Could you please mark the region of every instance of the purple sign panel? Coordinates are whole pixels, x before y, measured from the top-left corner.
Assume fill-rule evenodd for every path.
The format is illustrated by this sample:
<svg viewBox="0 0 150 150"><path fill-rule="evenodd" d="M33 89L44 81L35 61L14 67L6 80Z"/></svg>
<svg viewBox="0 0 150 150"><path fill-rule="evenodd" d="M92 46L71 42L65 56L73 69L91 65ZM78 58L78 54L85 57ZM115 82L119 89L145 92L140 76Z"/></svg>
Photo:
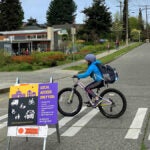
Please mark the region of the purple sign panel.
<svg viewBox="0 0 150 150"><path fill-rule="evenodd" d="M57 113L57 108L58 92L58 84L56 83L47 83L43 84L39 84L38 95L38 113L37 124L39 125L52 124L56 124L58 122Z"/></svg>

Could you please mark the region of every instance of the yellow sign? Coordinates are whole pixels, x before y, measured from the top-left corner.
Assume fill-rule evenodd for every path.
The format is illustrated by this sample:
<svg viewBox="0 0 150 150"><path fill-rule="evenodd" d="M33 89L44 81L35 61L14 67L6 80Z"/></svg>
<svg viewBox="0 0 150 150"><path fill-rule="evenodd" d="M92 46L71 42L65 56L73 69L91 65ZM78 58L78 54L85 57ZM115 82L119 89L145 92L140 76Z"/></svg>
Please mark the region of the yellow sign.
<svg viewBox="0 0 150 150"><path fill-rule="evenodd" d="M20 84L19 86L15 85L17 86L11 86L10 89L9 98L15 98L13 97L17 98L22 97L27 97L38 96L38 84Z"/></svg>

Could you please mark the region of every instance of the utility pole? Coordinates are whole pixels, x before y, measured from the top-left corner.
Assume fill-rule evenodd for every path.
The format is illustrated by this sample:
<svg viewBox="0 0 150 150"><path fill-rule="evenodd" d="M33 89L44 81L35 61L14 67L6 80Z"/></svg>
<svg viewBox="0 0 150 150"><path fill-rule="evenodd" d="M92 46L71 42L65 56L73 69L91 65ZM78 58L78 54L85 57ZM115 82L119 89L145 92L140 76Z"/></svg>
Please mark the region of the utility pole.
<svg viewBox="0 0 150 150"><path fill-rule="evenodd" d="M122 7L123 5L121 0L119 0L119 4L120 2L119 6L115 6L118 7L120 8L120 22L122 22Z"/></svg>
<svg viewBox="0 0 150 150"><path fill-rule="evenodd" d="M125 11L126 15L126 46L128 46L128 0L125 1L126 9L126 13Z"/></svg>
<svg viewBox="0 0 150 150"><path fill-rule="evenodd" d="M122 22L122 1L120 1L120 22Z"/></svg>
<svg viewBox="0 0 150 150"><path fill-rule="evenodd" d="M146 37L149 41L149 37L148 24L148 12L147 14L148 10L149 9L150 9L149 7L150 5L142 5L139 7L144 7L144 8L140 10L145 10L146 12Z"/></svg>
<svg viewBox="0 0 150 150"><path fill-rule="evenodd" d="M147 9L148 9L147 5L145 6L146 12L146 31L147 39L149 39L148 28L148 18Z"/></svg>

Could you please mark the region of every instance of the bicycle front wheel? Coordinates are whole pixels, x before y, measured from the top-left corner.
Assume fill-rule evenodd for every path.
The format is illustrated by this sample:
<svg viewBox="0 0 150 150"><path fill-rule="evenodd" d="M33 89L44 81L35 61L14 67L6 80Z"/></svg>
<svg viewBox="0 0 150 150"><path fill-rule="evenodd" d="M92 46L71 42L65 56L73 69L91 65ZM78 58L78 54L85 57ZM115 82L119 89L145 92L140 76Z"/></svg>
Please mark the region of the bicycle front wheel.
<svg viewBox="0 0 150 150"><path fill-rule="evenodd" d="M99 95L103 98L101 99L104 99L100 105L98 106L102 114L108 118L117 118L123 115L126 110L127 104L125 96L118 90L111 88L105 90ZM106 100L108 100L112 103L107 103Z"/></svg>
<svg viewBox="0 0 150 150"><path fill-rule="evenodd" d="M82 107L82 98L80 94L76 89L69 88L66 88L62 89L60 92L59 90L58 97L58 110L62 115L67 116L73 116L77 114L78 114Z"/></svg>

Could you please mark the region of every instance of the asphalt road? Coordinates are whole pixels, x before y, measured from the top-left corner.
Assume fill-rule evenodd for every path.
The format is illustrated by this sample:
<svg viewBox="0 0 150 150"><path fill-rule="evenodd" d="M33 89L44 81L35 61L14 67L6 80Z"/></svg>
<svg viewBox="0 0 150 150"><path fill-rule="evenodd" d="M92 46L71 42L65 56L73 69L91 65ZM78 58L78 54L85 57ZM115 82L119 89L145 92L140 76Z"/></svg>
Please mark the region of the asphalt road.
<svg viewBox="0 0 150 150"><path fill-rule="evenodd" d="M119 73L119 80L114 84L109 86L120 90L126 96L128 105L125 114L121 117L117 119L110 119L106 118L96 109L94 109L83 107L84 109L81 113L74 117L64 117L59 114L59 123L60 127L61 143L58 143L57 138L56 132L51 134L52 127L49 128L49 135L47 139L46 150L141 150L141 144L144 143L147 149L150 150L150 112L149 108L150 104L150 71L149 67L150 63L150 44L144 44L130 52L117 59L110 64L115 67ZM5 150L7 146L7 126L6 126L8 106L8 93L0 94L0 150ZM11 141L11 150L34 150L32 149L42 150L43 142L43 138L29 138L27 143L26 138L13 137ZM72 84L72 80L70 77L77 72L59 71L54 71L50 73L54 77L55 81L59 83L59 89L70 86ZM43 70L43 76L46 77L46 74L50 74L48 70ZM58 79L61 73L64 77L57 81L57 77ZM86 83L91 79L87 79L83 81Z"/></svg>

